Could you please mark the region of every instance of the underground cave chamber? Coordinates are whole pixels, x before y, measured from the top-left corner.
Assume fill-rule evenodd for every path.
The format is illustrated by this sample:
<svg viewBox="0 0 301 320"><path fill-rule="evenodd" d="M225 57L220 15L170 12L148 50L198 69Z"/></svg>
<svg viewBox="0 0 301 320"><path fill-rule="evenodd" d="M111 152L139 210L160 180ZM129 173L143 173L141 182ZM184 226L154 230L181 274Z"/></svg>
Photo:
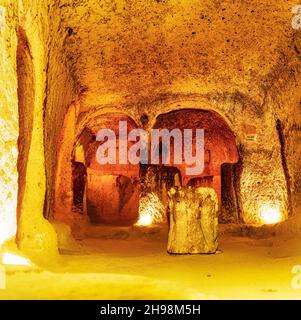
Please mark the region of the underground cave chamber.
<svg viewBox="0 0 301 320"><path fill-rule="evenodd" d="M120 227L168 225L168 192L173 188L193 188L208 187L217 194L219 224L263 228L268 225L275 229L287 222L299 227L300 177L299 169L300 157L300 96L298 88L300 80L296 78L299 60L287 44L282 49L288 63L283 66L282 56L277 58L266 43L254 51L263 53L261 58L266 64L260 67L243 51L238 53L240 63L231 61L237 52L225 55L231 42L219 43L219 29L204 35L205 26L200 26L199 32L190 30L186 27L170 27L155 19L153 37L147 34L139 20L131 21L131 33L126 32L130 20L121 14L119 23L112 18L108 39L103 28L95 25L92 0L82 12L64 6L47 8L33 0L35 4L25 15L22 8L15 8L17 20L7 16L6 31L1 31L2 51L6 67L1 69L2 74L9 75L3 82L3 111L0 118L2 150L6 150L0 157L5 179L1 182L1 222L0 243L14 237L22 250L42 252L46 250L57 252L57 223L67 224L73 230L79 225ZM178 164L172 162L168 165L162 162L166 147L162 141L159 148L160 160L157 164L132 164L100 165L95 159L100 142L96 140L98 129L105 128L117 131L119 121L127 121L128 129L144 129L150 138L152 129L180 130L201 128L205 130L204 172L192 178L186 174L187 163ZM49 30L44 26L42 17L54 17L58 19L49 19ZM250 66L250 78L246 78L243 66ZM100 15L115 16L109 9L105 14L98 8ZM286 37L280 44L278 36L274 40L281 45L288 43ZM244 50L254 50L240 43ZM214 52L209 52L209 48L221 48ZM95 27L96 37L89 33ZM229 31L229 39L237 37ZM213 38L211 45L207 45L208 38ZM14 39L9 47L7 39ZM207 59L213 53L214 59ZM233 74L236 82L232 85ZM174 155L171 147L171 160Z"/></svg>
<svg viewBox="0 0 301 320"><path fill-rule="evenodd" d="M220 224L248 224L247 219L244 218L241 205L241 183L243 168L243 149L238 147L238 140L225 119L215 111L192 109L181 109L160 114L151 122L145 114L141 116L140 122L145 128L150 137L152 129L166 129L170 132L175 129L182 133L187 129L192 129L192 133L198 128L204 129L204 165L203 172L198 175L187 175L185 169L191 165L185 163L184 154L182 164L175 163L174 149L175 145L175 140L172 134L169 140L163 141L160 137L158 164L131 163L123 164L99 164L96 158L98 148L103 142L97 141L97 132L101 129L105 128L117 133L116 154L118 160L119 145L118 134L120 120L127 122L127 135L131 130L139 128L136 121L122 112L92 113L76 124L74 118L67 115L62 131L55 180L55 189L53 203L53 219L71 224L85 221L92 225L115 226L149 225L166 224L168 220L168 191L174 187L185 187L189 186L194 189L200 187L207 187L213 189L217 195L218 203L218 219ZM164 152L170 148L170 163L163 163ZM258 215L254 224L271 223ZM284 214L280 216L276 212L276 217L270 217L278 222L284 219ZM195 153L196 139L192 136L192 152ZM70 128L76 128L73 135L70 137ZM134 144L133 140L127 145L128 149Z"/></svg>
<svg viewBox="0 0 301 320"><path fill-rule="evenodd" d="M288 214L288 193L280 198L278 193L269 194L268 199L273 198L277 200L258 202L257 196L250 212L244 212L244 202L248 202L251 192L246 185L260 177L261 173L255 173L251 179L248 171L252 169L252 164L247 165L250 157L249 145L256 144L257 133L254 125L244 126L238 131L238 124L229 119L226 114L222 115L218 110L187 108L173 108L164 112L165 107L150 116L144 113L138 117L132 117L121 110L109 111L105 112L100 108L85 112L80 112L79 102L72 102L64 117L62 128L58 128L58 142L54 143L51 134L48 142L45 141L46 154L49 145L55 146L55 151L51 166L46 167L46 176L53 185L47 183L43 214L46 219L53 222L63 222L70 226L71 230L89 226L105 226L118 227L167 225L169 218L168 214L169 190L175 187L182 188L189 187L193 189L204 187L213 189L217 196L218 206L218 220L220 224L261 225L280 222L286 219ZM171 135L169 140L164 141L160 138L158 148L159 155L158 164L132 163L99 164L97 160L97 151L104 141L98 141L97 136L100 129L108 129L116 133L116 160L123 139L126 139L131 130L143 128L150 139L152 130L177 130L183 135L186 129L192 129L192 154L196 154L196 144L195 129L204 129L204 141L203 172L197 175L187 175L186 170L191 164L185 163L184 148L181 155L183 161L179 165L175 160L175 137ZM30 113L29 107L34 96L31 58L25 30L19 29L19 42L17 59L18 63L18 89L20 124L19 153L18 171L19 175L18 209L20 222L22 220L22 205L24 194L24 184L26 164L28 160L31 131L33 130L33 117ZM120 122L127 122L126 137L118 136ZM281 147L281 133L278 121L275 128L278 143ZM170 161L167 165L163 160L166 150L170 150ZM130 141L123 152L127 152L134 145L134 141ZM285 164L283 158L276 169L281 171ZM49 123L48 128L52 131L53 123ZM151 152L148 139L147 150ZM287 183L283 174L283 184Z"/></svg>

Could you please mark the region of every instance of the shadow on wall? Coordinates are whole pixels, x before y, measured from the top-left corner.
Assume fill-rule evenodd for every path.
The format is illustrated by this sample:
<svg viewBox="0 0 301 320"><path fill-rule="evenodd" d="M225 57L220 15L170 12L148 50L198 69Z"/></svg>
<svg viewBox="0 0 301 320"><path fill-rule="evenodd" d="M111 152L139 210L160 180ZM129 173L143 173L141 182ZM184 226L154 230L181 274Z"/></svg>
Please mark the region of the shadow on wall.
<svg viewBox="0 0 301 320"><path fill-rule="evenodd" d="M18 173L19 177L18 186L19 184L18 193L18 202L17 215L19 220L21 212L21 206L23 201L24 191L26 180L26 170L31 142L32 131L33 127L34 97L34 72L32 58L27 37L23 28L19 27L17 31L18 42L17 51L17 72L18 78L19 124L19 132L18 147L19 151L18 164Z"/></svg>

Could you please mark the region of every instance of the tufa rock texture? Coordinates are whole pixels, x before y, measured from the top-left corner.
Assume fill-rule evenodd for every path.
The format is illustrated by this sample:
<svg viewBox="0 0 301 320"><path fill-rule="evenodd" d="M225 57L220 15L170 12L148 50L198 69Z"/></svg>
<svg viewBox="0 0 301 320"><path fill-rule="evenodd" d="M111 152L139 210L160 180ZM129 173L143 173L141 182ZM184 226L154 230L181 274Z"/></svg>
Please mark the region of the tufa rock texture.
<svg viewBox="0 0 301 320"><path fill-rule="evenodd" d="M55 196L64 200L64 189L68 193L63 208L69 208L70 181L63 181L65 167L70 178L72 153L70 145L76 145L85 128L93 127L97 119L113 113L122 114L132 119L137 126L150 130L160 115L183 109L195 109L215 112L225 121L235 137L239 155L239 168L231 169L236 214L243 223L261 225L259 212L262 205L271 204L280 208L284 218L290 217L300 227L301 201L301 107L301 31L291 28L292 8L297 1L277 0L266 1L260 0L247 1L235 0L216 1L156 0L44 0L0 0L0 189L0 243L15 235L17 220L19 244L25 239L36 239L36 245L30 248L47 247L52 253L56 252L55 233L43 216L53 220L54 207L63 216L65 211L56 207ZM38 240L34 235L42 230L43 234ZM56 185L64 188L54 192Z"/></svg>

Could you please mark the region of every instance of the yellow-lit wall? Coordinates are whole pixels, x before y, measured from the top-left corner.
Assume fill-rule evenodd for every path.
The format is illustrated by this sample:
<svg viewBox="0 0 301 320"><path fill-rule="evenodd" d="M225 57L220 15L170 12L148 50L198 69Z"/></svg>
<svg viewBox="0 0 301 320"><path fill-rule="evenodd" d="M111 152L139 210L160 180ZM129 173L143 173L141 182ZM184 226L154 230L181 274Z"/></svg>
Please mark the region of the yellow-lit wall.
<svg viewBox="0 0 301 320"><path fill-rule="evenodd" d="M23 183L24 192L19 214L17 240L21 249L29 253L54 256L57 252L56 235L51 225L43 217L44 200L46 185L44 150L44 129L43 116L46 82L47 53L46 48L48 33L47 3L39 1L1 1L0 5L5 8L5 30L0 36L3 46L1 44L1 72L2 88L8 88L1 92L1 120L7 125L2 127L1 137L10 134L6 141L3 141L5 148L2 149L1 159L8 158L6 166L1 166L2 173L1 178L4 183L1 193L1 197L5 197L5 192L9 193L0 206L0 217L5 215L10 224L14 224L16 220L16 199L18 191L17 180L17 161L18 153L16 148L19 131L18 120L17 77L16 55L18 39L16 31L19 25L24 29L27 37L33 64L34 94L33 105L28 106L33 115L33 124L26 171ZM8 228L4 225L0 225L0 233L7 238L14 235L15 227ZM10 197L15 201L9 202ZM2 210L7 207L7 212Z"/></svg>
<svg viewBox="0 0 301 320"><path fill-rule="evenodd" d="M182 108L194 108L214 110L224 117L235 134L244 165L240 181L240 197L244 220L248 223L258 223L258 215L262 205L277 205L286 217L291 206L297 215L301 196L300 149L300 137L301 31L294 31L291 26L291 8L296 1L281 0L244 2L238 1L202 1L164 0L113 1L101 2L97 0L78 1L66 0L59 1L41 0L0 0L0 9L4 14L0 26L0 207L0 242L15 233L17 190L17 141L19 133L18 112L16 51L18 42L16 30L19 25L24 29L28 40L33 67L34 101L32 106L33 124L24 184L24 194L18 222L18 243L23 250L42 252L46 250L53 256L56 252L56 236L48 221L43 218L44 207L47 218L52 217L55 170L58 159L58 144L67 111L74 100L79 101L75 111L77 119L76 135L94 117L109 111L119 111L128 114L139 124L141 115L145 113L150 117L149 129L159 114ZM285 146L281 145L277 128L277 120L282 121ZM257 139L252 142L247 139L250 127L255 128Z"/></svg>
<svg viewBox="0 0 301 320"><path fill-rule="evenodd" d="M0 85L0 176L0 245L8 238L14 235L16 230L16 209L17 203L18 181L17 166L16 168L18 153L17 145L18 133L18 110L17 87L16 62L16 58L17 40L15 30L17 22L17 6L11 1L5 1L1 0L0 3ZM7 19L8 12L10 12L11 18Z"/></svg>

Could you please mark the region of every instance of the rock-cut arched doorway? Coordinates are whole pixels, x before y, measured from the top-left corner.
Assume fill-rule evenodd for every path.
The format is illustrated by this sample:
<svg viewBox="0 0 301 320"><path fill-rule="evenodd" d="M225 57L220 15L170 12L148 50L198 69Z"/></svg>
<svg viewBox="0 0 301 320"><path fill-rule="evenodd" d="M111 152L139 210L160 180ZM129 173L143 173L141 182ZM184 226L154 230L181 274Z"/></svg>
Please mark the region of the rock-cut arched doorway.
<svg viewBox="0 0 301 320"><path fill-rule="evenodd" d="M235 135L225 120L216 112L207 110L189 109L182 109L159 115L151 129L168 129L170 133L174 129L180 129L183 134L185 129L192 129L193 134L198 129L204 129L204 169L202 173L198 175L192 176L186 174L187 163L184 160L182 165L173 162L174 158L172 143L171 146L171 160L170 164L160 164L151 168L144 168L143 172L148 175L151 170L151 175L155 175L152 185L147 187L148 192L154 192L158 193L161 200L166 205L167 198L166 193L171 186L179 184L186 186L198 187L202 186L214 188L218 196L220 211L220 222L238 222L238 201L239 193L236 188L237 184L237 176L235 174L238 170L239 155ZM165 147L161 140L160 153L164 152ZM195 138L193 135L193 152L195 152ZM149 177L145 176L145 181L149 181Z"/></svg>
<svg viewBox="0 0 301 320"><path fill-rule="evenodd" d="M127 133L137 128L136 124L129 116L119 113L106 113L95 118L84 128L75 145L72 159L73 169L73 205L84 212L88 217L92 224L100 224L120 226L125 225L132 225L138 220L139 198L139 164L123 164L119 163L119 143L123 137L119 136L119 124L125 122L127 125ZM112 164L100 164L97 159L98 149L105 141L98 141L97 134L102 129L110 130L115 133L114 141L108 142L115 145L116 163ZM128 148L132 145L129 142Z"/></svg>

